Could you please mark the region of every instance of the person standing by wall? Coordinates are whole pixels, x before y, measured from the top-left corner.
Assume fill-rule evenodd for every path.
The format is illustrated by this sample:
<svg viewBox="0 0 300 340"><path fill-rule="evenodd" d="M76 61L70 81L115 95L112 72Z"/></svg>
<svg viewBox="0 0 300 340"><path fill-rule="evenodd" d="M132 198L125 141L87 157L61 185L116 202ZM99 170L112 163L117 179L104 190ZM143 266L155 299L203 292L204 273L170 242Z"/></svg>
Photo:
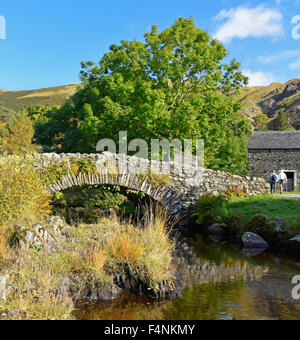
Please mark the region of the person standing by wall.
<svg viewBox="0 0 300 340"><path fill-rule="evenodd" d="M276 173L276 170L275 170L271 173L270 178L271 195L272 193L276 194L277 186L277 184L279 180L279 178Z"/></svg>
<svg viewBox="0 0 300 340"><path fill-rule="evenodd" d="M284 185L287 184L288 181L287 176L284 171L285 170L281 170L280 174L279 175L279 182L280 194L282 195L284 191Z"/></svg>

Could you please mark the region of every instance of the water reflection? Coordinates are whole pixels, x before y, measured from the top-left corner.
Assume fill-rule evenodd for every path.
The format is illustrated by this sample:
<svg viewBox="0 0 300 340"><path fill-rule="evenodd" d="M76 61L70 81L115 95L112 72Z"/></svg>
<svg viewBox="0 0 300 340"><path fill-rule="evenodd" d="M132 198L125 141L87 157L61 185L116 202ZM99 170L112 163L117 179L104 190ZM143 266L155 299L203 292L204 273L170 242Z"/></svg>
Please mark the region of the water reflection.
<svg viewBox="0 0 300 340"><path fill-rule="evenodd" d="M215 285L219 283L242 280L243 282L249 279L250 281L259 280L268 272L269 268L266 266L260 266L252 264L245 259L241 259L241 253L237 256L223 248L222 244L211 243L199 236L190 244L184 242L176 253L175 262L187 287L194 285L210 284Z"/></svg>
<svg viewBox="0 0 300 340"><path fill-rule="evenodd" d="M199 236L187 244L183 243L177 253L176 262L188 286L184 292L182 299L163 303L151 301L143 296L137 296L125 291L118 300L110 303L90 304L80 304L76 313L77 319L116 320L207 320L234 319L238 320L261 319L300 319L300 302L293 301L291 297L292 286L291 281L292 276L300 273L300 266L295 262L266 253L251 259L245 257L239 249L235 249L225 244L212 243Z"/></svg>

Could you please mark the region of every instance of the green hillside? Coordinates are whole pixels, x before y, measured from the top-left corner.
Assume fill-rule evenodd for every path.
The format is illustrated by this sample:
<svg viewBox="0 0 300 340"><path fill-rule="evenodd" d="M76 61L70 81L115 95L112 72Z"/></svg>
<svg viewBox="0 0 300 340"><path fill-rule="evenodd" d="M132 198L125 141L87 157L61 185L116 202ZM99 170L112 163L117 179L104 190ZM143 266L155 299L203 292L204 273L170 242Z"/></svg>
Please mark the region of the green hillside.
<svg viewBox="0 0 300 340"><path fill-rule="evenodd" d="M0 90L0 117L4 119L12 114L21 110L22 109L32 105L62 105L66 101L68 97L75 93L75 92L79 84L73 84L69 85L35 90L19 91L10 91Z"/></svg>
<svg viewBox="0 0 300 340"><path fill-rule="evenodd" d="M296 78L286 83L273 83L268 86L246 87L241 90L238 100L243 103L242 115L248 118L252 119L259 114L266 114L271 120L275 118L279 110L284 108L287 114L290 124L298 130L300 130L300 78ZM61 105L66 101L68 97L74 94L79 84L72 84L70 85L35 90L19 91L7 91L0 89L0 120L6 120L6 118L28 106L35 105Z"/></svg>
<svg viewBox="0 0 300 340"><path fill-rule="evenodd" d="M296 78L286 83L273 83L269 86L253 87L246 87L242 89L239 98L240 102L242 102L244 106L242 112L245 117L252 119L259 114L266 114L271 120L275 118L280 109L284 109L287 115L290 125L300 131L300 78Z"/></svg>

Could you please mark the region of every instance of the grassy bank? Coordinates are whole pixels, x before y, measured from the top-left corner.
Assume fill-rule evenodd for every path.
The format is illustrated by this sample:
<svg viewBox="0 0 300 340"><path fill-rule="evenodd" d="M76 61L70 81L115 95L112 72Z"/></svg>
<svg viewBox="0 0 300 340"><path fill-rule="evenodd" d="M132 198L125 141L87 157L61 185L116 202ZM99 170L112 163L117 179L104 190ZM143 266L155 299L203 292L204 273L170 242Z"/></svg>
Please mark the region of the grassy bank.
<svg viewBox="0 0 300 340"><path fill-rule="evenodd" d="M258 214L266 216L267 218L278 217L282 218L288 221L290 226L296 230L300 230L300 200L283 198L269 195L263 196L255 196L245 197L229 198L229 204L228 209L235 215L240 215L243 219L243 221L249 221L253 217Z"/></svg>
<svg viewBox="0 0 300 340"><path fill-rule="evenodd" d="M194 214L197 218L197 222L201 227L205 233L209 228L217 225L220 225L216 228L224 228L223 232L231 237L239 239L247 231L252 231L258 234L264 238L268 238L270 243L275 244L279 239L284 237L286 242L293 235L300 234L300 217L299 213L300 205L300 200L296 199L284 198L280 196L267 195L255 196L244 196L240 195L230 196L219 196L207 195L200 198L195 207ZM282 228L287 231L284 236L279 234L276 226L279 220ZM258 230L255 225L260 228Z"/></svg>
<svg viewBox="0 0 300 340"><path fill-rule="evenodd" d="M115 278L130 272L130 280L143 284L149 289L155 289L159 283L165 280L171 283L174 272L171 262L175 245L170 239L167 225L167 214L159 213L155 216L149 215L139 227L114 219L104 218L94 225L64 226L54 227L50 225L43 228L43 232L47 231L47 243L51 239L51 252L38 240L31 244L25 243L27 235L19 228L12 233L8 230L1 238L2 251L0 257L0 275L7 274L7 301L0 300L0 319L39 320L65 320L72 319L72 313L74 309L73 302L84 294L93 294L97 296L101 291L115 286ZM35 228L27 228L30 232L34 233ZM58 229L62 231L62 235L55 233ZM9 241L14 243L13 249L9 245ZM109 299L114 296L109 295Z"/></svg>

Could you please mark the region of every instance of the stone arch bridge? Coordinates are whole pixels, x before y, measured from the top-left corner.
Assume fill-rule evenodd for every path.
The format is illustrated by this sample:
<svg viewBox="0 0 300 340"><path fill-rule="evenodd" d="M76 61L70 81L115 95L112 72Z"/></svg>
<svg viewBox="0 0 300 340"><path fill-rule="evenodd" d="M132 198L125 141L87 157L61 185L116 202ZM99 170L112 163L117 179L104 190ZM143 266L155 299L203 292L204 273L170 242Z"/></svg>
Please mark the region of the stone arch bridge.
<svg viewBox="0 0 300 340"><path fill-rule="evenodd" d="M162 203L168 206L172 214L177 215L186 216L199 197L209 193L216 195L225 193L232 190L243 191L250 195L257 195L263 193L268 189L265 180L260 178L240 177L223 172L200 168L190 165L183 168L178 164L174 163L160 162L153 162L151 163L147 160L123 155L119 155L106 152L102 154L65 154L47 153L34 155L34 163L35 167L44 172L50 174L53 179L48 186L50 192L53 193L65 190L75 186L92 185L106 185L117 186L134 190L141 192L147 195L155 201ZM154 174L150 171L151 165L156 173L158 169L160 173Z"/></svg>

